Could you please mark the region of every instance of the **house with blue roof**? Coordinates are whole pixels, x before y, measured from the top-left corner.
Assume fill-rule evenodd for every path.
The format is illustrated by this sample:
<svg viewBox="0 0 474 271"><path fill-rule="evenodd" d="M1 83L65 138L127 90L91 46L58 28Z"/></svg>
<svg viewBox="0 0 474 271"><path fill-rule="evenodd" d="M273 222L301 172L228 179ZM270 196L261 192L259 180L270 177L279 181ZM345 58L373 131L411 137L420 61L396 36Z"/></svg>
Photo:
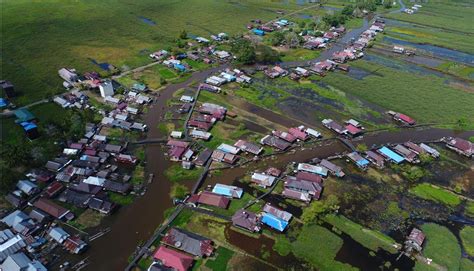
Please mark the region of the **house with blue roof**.
<svg viewBox="0 0 474 271"><path fill-rule="evenodd" d="M21 108L16 110L15 109L14 113L17 119L15 121L16 123L29 122L36 119L36 117L28 110L24 108Z"/></svg>
<svg viewBox="0 0 474 271"><path fill-rule="evenodd" d="M235 186L226 185L222 184L216 184L213 189L212 191L213 193L229 197L237 198L241 198L243 193L243 189Z"/></svg>
<svg viewBox="0 0 474 271"><path fill-rule="evenodd" d="M354 152L347 154L347 157L351 160L361 169L367 169L368 165L369 167L370 162L359 154L360 153Z"/></svg>
<svg viewBox="0 0 474 271"><path fill-rule="evenodd" d="M288 225L288 222L269 213L263 213L261 220L262 222L263 223L276 230L282 232L285 230Z"/></svg>
<svg viewBox="0 0 474 271"><path fill-rule="evenodd" d="M27 137L32 140L38 138L39 136L38 128L36 124L32 122L21 122L20 124L25 132Z"/></svg>
<svg viewBox="0 0 474 271"><path fill-rule="evenodd" d="M7 107L8 105L8 100L4 98L0 98L0 109L3 108Z"/></svg>
<svg viewBox="0 0 474 271"><path fill-rule="evenodd" d="M51 238L56 241L60 244L62 244L70 235L60 227L54 227L53 229L52 227L48 234L50 238Z"/></svg>
<svg viewBox="0 0 474 271"><path fill-rule="evenodd" d="M12 228L15 232L20 233L25 235L27 234L35 228L35 222L25 213L19 210L15 210L15 211L6 216L0 220L3 223Z"/></svg>
<svg viewBox="0 0 474 271"><path fill-rule="evenodd" d="M28 180L19 180L17 184L17 188L27 195L31 195L36 193L40 191L40 190L37 185L32 182Z"/></svg>
<svg viewBox="0 0 474 271"><path fill-rule="evenodd" d="M378 148L378 152L388 160L389 160L397 164L398 164L404 161L405 159L401 156L396 153L390 149L385 146L379 149Z"/></svg>
<svg viewBox="0 0 474 271"><path fill-rule="evenodd" d="M186 67L185 66L181 64L175 63L174 65L174 69L178 70L178 71L182 72L186 71Z"/></svg>
<svg viewBox="0 0 474 271"><path fill-rule="evenodd" d="M260 36L264 36L265 34L266 33L262 30L258 29L253 29L253 33L256 35Z"/></svg>

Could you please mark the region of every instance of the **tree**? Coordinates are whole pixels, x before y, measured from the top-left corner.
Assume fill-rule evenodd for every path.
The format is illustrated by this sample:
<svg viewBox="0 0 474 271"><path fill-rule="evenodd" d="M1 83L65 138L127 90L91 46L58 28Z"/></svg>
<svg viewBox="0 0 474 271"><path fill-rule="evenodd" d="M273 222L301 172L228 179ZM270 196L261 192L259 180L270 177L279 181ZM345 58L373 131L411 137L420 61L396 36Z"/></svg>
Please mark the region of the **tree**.
<svg viewBox="0 0 474 271"><path fill-rule="evenodd" d="M342 14L348 16L352 16L352 14L354 11L354 6L350 5L345 6L342 10L341 13Z"/></svg>
<svg viewBox="0 0 474 271"><path fill-rule="evenodd" d="M17 141L8 143L2 143L1 153L2 161L4 162L6 167L13 168L23 164L27 164L30 158L30 154L31 146L23 139L18 142Z"/></svg>
<svg viewBox="0 0 474 271"><path fill-rule="evenodd" d="M276 32L274 32L270 40L272 46L277 46L283 43L285 39L285 35L280 31Z"/></svg>
<svg viewBox="0 0 474 271"><path fill-rule="evenodd" d="M468 122L466 118L464 117L460 117L462 118L458 119L457 124L458 127L462 129L466 129L466 128L468 124Z"/></svg>
<svg viewBox="0 0 474 271"><path fill-rule="evenodd" d="M298 25L301 29L304 29L306 25L306 22L304 21L300 21Z"/></svg>
<svg viewBox="0 0 474 271"><path fill-rule="evenodd" d="M235 56L236 54L236 60L241 63L244 64L251 64L255 63L256 57L255 49L254 47L249 40L242 38L237 38L232 44L231 51Z"/></svg>
<svg viewBox="0 0 474 271"><path fill-rule="evenodd" d="M179 35L179 38L185 40L183 39L187 39L188 35L186 31L187 30L182 30Z"/></svg>
<svg viewBox="0 0 474 271"><path fill-rule="evenodd" d="M181 39L177 39L176 42L176 46L177 44L178 48L184 48L186 46L186 42Z"/></svg>
<svg viewBox="0 0 474 271"><path fill-rule="evenodd" d="M285 35L285 44L289 46L290 48L294 48L298 47L301 43L301 37L297 34L293 32L287 32Z"/></svg>
<svg viewBox="0 0 474 271"><path fill-rule="evenodd" d="M339 200L337 196L333 195L329 195L326 200L313 202L309 207L305 208L301 217L301 220L305 223L311 223L317 218L325 214L327 214L331 212L337 212L339 208Z"/></svg>
<svg viewBox="0 0 474 271"><path fill-rule="evenodd" d="M347 17L341 14L335 14L333 15L327 15L323 16L323 21L326 25L331 26L337 27L338 26L345 23L346 18Z"/></svg>
<svg viewBox="0 0 474 271"><path fill-rule="evenodd" d="M258 45L256 49L256 61L260 63L266 63L264 64L270 63L274 63L280 61L280 55L277 51L272 49L271 47L263 45Z"/></svg>
<svg viewBox="0 0 474 271"><path fill-rule="evenodd" d="M80 115L76 113L74 113L71 117L71 122L69 128L70 128L68 134L70 138L77 138L83 134L85 126Z"/></svg>
<svg viewBox="0 0 474 271"><path fill-rule="evenodd" d="M385 9L389 9L392 8L392 2L390 1L385 1L383 5Z"/></svg>
<svg viewBox="0 0 474 271"><path fill-rule="evenodd" d="M161 77L160 78L160 86L162 86L166 84L167 82L165 78Z"/></svg>

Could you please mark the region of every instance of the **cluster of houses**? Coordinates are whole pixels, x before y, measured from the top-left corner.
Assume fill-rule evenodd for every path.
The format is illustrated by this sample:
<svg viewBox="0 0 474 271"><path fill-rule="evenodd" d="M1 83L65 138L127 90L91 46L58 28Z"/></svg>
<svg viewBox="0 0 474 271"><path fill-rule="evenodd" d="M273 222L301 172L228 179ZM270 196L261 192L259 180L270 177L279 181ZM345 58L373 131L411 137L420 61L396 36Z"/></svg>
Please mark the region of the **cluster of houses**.
<svg viewBox="0 0 474 271"><path fill-rule="evenodd" d="M124 88L122 85L114 80L106 79L101 79L98 73L94 72L87 72L82 75L78 75L74 69L70 69L62 68L57 72L64 81L74 87L82 86L92 90L98 90L102 98L104 103L108 104L114 108L110 112L106 112L93 106L88 103L89 99L86 94L75 89L63 95L56 96L53 101L64 108L76 107L80 109L85 108L96 110L105 117L101 121L101 125L120 128L128 131L131 130L145 131L147 126L142 123L134 121L140 113L140 107L152 102L152 98L145 94L149 90L146 85L140 83L136 83L129 89L125 89L124 94L116 95L117 91Z"/></svg>
<svg viewBox="0 0 474 271"><path fill-rule="evenodd" d="M333 53L331 60L339 64L342 64L346 62L351 60L355 60L364 56L363 50L367 47L371 40L375 38L378 33L383 32L385 27L385 23L381 20L377 19L370 27L369 29L365 31L349 46L340 51ZM346 67L342 66L341 69L347 69Z"/></svg>
<svg viewBox="0 0 474 271"><path fill-rule="evenodd" d="M287 150L293 144L297 142L305 141L311 138L321 138L321 133L311 128L309 128L302 126L298 127L293 127L288 129L288 131L284 131L274 130L271 135L266 135L260 140L260 144L269 146L281 151Z"/></svg>
<svg viewBox="0 0 474 271"><path fill-rule="evenodd" d="M108 192L118 193L124 195L128 194L132 188L130 182L131 176L120 172L119 168L129 168L137 163L137 158L126 153L126 145L108 144L106 136L100 134L98 129L95 125L89 124L85 136L77 142L73 142L64 148L61 155L47 162L44 169L35 169L25 176L29 178L18 182L17 189L5 197L14 207L23 208L27 204L34 205L38 202L45 204L43 211L49 213L56 219L63 219L70 220L74 218L73 214L68 210L53 202L57 201L83 209L88 208L104 214L111 214L117 206L108 199ZM46 187L41 191L40 186ZM39 198L38 201L30 202ZM60 213L56 209L61 209Z"/></svg>
<svg viewBox="0 0 474 271"><path fill-rule="evenodd" d="M220 86L231 82L244 83L250 84L252 82L252 78L247 75L242 71L238 69L226 69L217 75L213 75L205 79L205 83L200 85L200 88L208 91L216 93L220 91Z"/></svg>
<svg viewBox="0 0 474 271"><path fill-rule="evenodd" d="M438 158L440 154L437 150L424 143L418 144L409 141L402 144L398 144L391 146L385 146L372 150L366 151L366 159L375 166L379 168L383 168L386 162L391 162L397 164L403 163L405 161L409 163L420 163L419 155L424 154L432 156L434 158Z"/></svg>
<svg viewBox="0 0 474 271"><path fill-rule="evenodd" d="M342 125L335 121L331 119L325 119L321 122L325 127L336 133L337 135L342 136L347 136L351 138L353 138L359 136L363 134L365 129L361 124L361 123L353 119L348 119L350 120L345 121L344 125Z"/></svg>
<svg viewBox="0 0 474 271"><path fill-rule="evenodd" d="M270 24L263 24L261 20L257 19L256 20L252 20L252 23L247 25L247 29L252 30L253 34L257 35L258 36L264 36L266 33L275 31L283 29L289 26L289 25L293 23L285 19L280 19Z"/></svg>
<svg viewBox="0 0 474 271"><path fill-rule="evenodd" d="M161 50L154 52L149 55L151 59L159 62L168 67L181 72L189 71L191 67L182 59L189 59L189 60L202 62L207 64L218 63L224 63L232 60L233 58L232 54L227 51L218 49L215 44L209 44L212 42L222 42L228 39L228 35L225 33L220 33L216 35L211 35L212 41L203 37L196 37L194 40L199 44L199 46L191 41L186 44L189 50L183 53L180 53L173 55L169 52L165 50Z"/></svg>
<svg viewBox="0 0 474 271"><path fill-rule="evenodd" d="M340 37L346 30L344 26L338 27L331 27L328 31L323 33L318 31L305 31L299 34L304 38L303 48L311 50L319 49L327 47L328 43L333 41Z"/></svg>
<svg viewBox="0 0 474 271"><path fill-rule="evenodd" d="M41 251L51 243L58 244L71 253L77 254L85 250L88 244L78 236L70 234L59 225L74 219L75 215L69 208L73 207L75 211L89 209L104 214L111 214L118 205L109 199L110 192L125 195L131 192L133 186L129 183L131 177L126 170L137 163L137 158L126 153L126 145L109 144L106 136L100 134L101 127L93 124L87 124L83 138L76 142L70 142L63 150L61 155L47 162L44 168L32 169L23 179L18 181L16 189L4 197L15 209L0 221L10 228L1 232L0 254L4 255L2 261L9 257L14 257L18 253L34 253ZM3 269L7 270L44 270L42 269Z"/></svg>
<svg viewBox="0 0 474 271"><path fill-rule="evenodd" d="M403 11L404 13L409 14L411 14L409 15L413 14L419 10L422 6L423 5L416 4L414 5L410 8L405 8Z"/></svg>
<svg viewBox="0 0 474 271"><path fill-rule="evenodd" d="M194 138L202 139L207 140L210 138L210 134L197 133L197 131L208 132L213 126L217 121L223 121L226 116L227 110L225 107L216 104L210 103L204 103L197 107L194 111L191 117L187 123L187 128L191 129L190 136Z"/></svg>
<svg viewBox="0 0 474 271"><path fill-rule="evenodd" d="M71 235L55 222L55 219L64 220L72 214L64 208L52 202L45 198L40 197L29 208L17 209L3 217L0 221L3 230L0 231L0 270L20 270L45 271L50 259L44 256L44 251L50 251L59 245L65 250L73 254L78 254L84 251L88 245L79 235ZM30 185L24 182L18 187L27 190L36 193L40 190L35 189L31 189Z"/></svg>

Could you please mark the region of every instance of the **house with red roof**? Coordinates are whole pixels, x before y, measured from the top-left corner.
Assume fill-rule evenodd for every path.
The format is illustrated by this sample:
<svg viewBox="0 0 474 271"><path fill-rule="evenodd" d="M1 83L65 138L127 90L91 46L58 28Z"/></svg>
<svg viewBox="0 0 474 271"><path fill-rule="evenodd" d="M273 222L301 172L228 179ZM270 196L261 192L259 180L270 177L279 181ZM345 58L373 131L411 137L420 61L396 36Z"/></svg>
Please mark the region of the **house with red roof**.
<svg viewBox="0 0 474 271"><path fill-rule="evenodd" d="M214 123L207 122L203 122L193 119L188 121L187 126L190 127L196 128L204 131L208 131L212 128L213 124Z"/></svg>
<svg viewBox="0 0 474 271"><path fill-rule="evenodd" d="M393 119L397 121L401 122L408 125L415 125L416 123L416 121L412 118L404 114L395 112L390 112L388 113L393 115Z"/></svg>
<svg viewBox="0 0 474 271"><path fill-rule="evenodd" d="M319 175L313 173L301 171L299 171L296 175L295 177L299 180L303 180L317 183L321 184L322 182L322 177Z"/></svg>
<svg viewBox="0 0 474 271"><path fill-rule="evenodd" d="M293 135L289 133L276 130L271 132L273 133L272 134L277 137L290 143L292 143L296 141L296 136Z"/></svg>
<svg viewBox="0 0 474 271"><path fill-rule="evenodd" d="M359 135L363 132L362 129L361 129L357 127L352 124L349 124L345 126L346 132L346 134L351 135L349 136L355 137Z"/></svg>
<svg viewBox="0 0 474 271"><path fill-rule="evenodd" d="M60 182L55 181L50 185L48 186L45 193L50 198L54 197L60 193L64 188L64 184L63 186Z"/></svg>
<svg viewBox="0 0 474 271"><path fill-rule="evenodd" d="M309 136L308 135L306 132L296 127L291 127L293 128L289 128L288 132L292 135L298 139L303 141L307 140Z"/></svg>
<svg viewBox="0 0 474 271"><path fill-rule="evenodd" d="M188 255L163 246L160 246L153 256L154 259L158 261L164 266L172 268L178 271L184 271L188 270L191 266L193 262L193 258Z"/></svg>
<svg viewBox="0 0 474 271"><path fill-rule="evenodd" d="M195 194L190 197L187 202L194 204L201 204L218 207L226 209L230 203L230 199L224 196L220 195L208 191L204 191L199 194Z"/></svg>
<svg viewBox="0 0 474 271"><path fill-rule="evenodd" d="M452 138L447 141L447 147L455 151L460 154L465 156L470 157L474 155L474 144L464 139L460 138Z"/></svg>

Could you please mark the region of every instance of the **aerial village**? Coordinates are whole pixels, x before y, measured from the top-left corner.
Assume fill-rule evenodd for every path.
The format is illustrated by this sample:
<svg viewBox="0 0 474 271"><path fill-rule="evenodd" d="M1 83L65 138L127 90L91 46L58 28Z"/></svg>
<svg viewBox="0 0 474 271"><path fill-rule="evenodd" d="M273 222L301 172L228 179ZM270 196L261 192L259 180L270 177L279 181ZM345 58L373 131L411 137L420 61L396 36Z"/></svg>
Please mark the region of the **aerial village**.
<svg viewBox="0 0 474 271"><path fill-rule="evenodd" d="M5 198L13 208L2 210L0 238L0 270L48 270L52 266L59 270L80 270L89 266L88 257L83 257L94 245L94 240L107 236L114 226L101 227L97 224L92 234L84 230L81 217L85 214L99 214L104 217L115 217L136 198L146 197L150 186L162 181L151 168L147 146L158 145L164 159L158 161L169 167L162 173L168 178L193 178L193 182L176 185L184 191L173 195L167 204L171 206L164 222L154 226L156 230L148 240L142 240L130 257L127 270L194 270L201 265L210 267L235 247L252 256L254 252L244 242L289 239L294 232L299 232L306 217L312 217L313 206L318 206L327 217L324 227L334 226L342 209L339 203L325 204L339 186L355 176L376 176L382 180L384 174L405 176L405 168L421 170L446 157L464 159L469 162L474 156L474 143L462 137L444 135L430 139L384 140L371 140L376 131L357 115L346 114L343 119L326 113L315 126L298 120L292 125L265 123L264 128L255 132L248 127L246 114L257 114L256 120L268 112L228 103L233 89L244 89L255 84L278 82L287 78L297 83L316 77L321 78L331 73L349 73L352 63L364 58L367 48L384 31L386 24L384 18L374 17L366 27L355 36L347 39L348 30L343 24L323 31L303 31L298 34L302 40L297 49L322 52L317 60L250 65L237 65L235 55L228 49L233 39L226 32L188 38L178 54L164 48L149 54L150 64L190 78L195 74L200 74L189 84L181 83L168 97L143 82L123 83L123 78L141 70L122 71L109 64L107 77L94 71L80 72L71 67L58 68L58 74L66 91L49 99L64 110L93 112L94 117L87 122L79 137L70 140L42 166L27 171ZM419 226L409 225L403 231L402 242L383 241L381 247L397 256L398 265L393 270L403 270L406 257L430 264L433 260L422 255L427 236ZM46 136L38 128L39 119L26 107L17 108L7 100L16 96L14 83L4 79L0 84L7 98L0 98L0 105L24 132L23 136L32 142ZM247 23L244 38L256 40L293 28L297 23L280 15L276 20L265 22L258 18ZM418 130L419 122L405 113L388 110L381 117L392 127L405 131ZM275 269L283 259L310 269L308 265L295 258L273 252L260 267ZM415 55L415 50L397 45L390 48L392 53L409 57ZM402 11L412 17L423 6L416 4ZM220 128L229 126L237 132L230 136ZM147 116L151 112L160 112L152 120ZM361 232L376 234L371 230L362 228ZM279 269L291 268L285 262ZM329 149L319 153L318 148Z"/></svg>

